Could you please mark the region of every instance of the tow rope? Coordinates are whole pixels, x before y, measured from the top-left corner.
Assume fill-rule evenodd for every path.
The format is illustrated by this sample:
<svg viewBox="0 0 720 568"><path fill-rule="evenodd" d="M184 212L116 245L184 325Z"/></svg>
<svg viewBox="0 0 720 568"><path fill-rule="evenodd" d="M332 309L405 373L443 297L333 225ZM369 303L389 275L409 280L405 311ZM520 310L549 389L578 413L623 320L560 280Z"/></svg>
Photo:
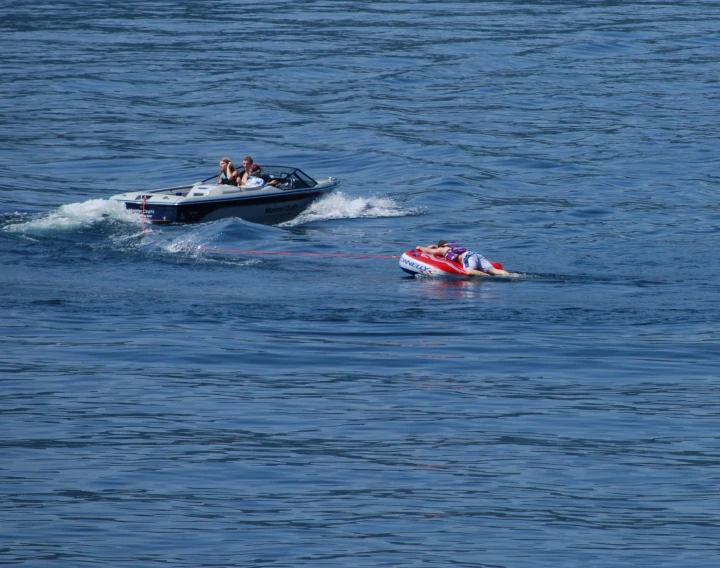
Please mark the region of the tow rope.
<svg viewBox="0 0 720 568"><path fill-rule="evenodd" d="M341 253L309 253L282 251L266 251L239 249L225 249L206 247L187 247L187 248L204 252L227 253L236 253L258 255L270 255L293 256L318 257L334 257L357 258L399 258L401 255L375 255L363 254Z"/></svg>

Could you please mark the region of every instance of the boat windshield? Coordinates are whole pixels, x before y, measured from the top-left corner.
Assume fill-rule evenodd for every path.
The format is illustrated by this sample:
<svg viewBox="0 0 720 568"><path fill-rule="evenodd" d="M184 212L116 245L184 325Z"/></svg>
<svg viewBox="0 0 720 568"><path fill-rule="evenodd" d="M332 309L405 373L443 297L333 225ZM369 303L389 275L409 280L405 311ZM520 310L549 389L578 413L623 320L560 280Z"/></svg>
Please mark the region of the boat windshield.
<svg viewBox="0 0 720 568"><path fill-rule="evenodd" d="M291 189L310 188L316 186L317 182L312 178L297 168L281 166L262 166L261 176L267 183L274 182L273 185L281 189Z"/></svg>

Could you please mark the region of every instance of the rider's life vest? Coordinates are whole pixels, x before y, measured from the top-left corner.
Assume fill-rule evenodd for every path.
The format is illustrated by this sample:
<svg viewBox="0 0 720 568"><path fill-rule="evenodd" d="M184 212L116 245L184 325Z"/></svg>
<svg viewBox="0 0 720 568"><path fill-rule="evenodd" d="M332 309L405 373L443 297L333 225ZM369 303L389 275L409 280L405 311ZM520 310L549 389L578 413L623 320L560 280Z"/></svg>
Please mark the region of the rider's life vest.
<svg viewBox="0 0 720 568"><path fill-rule="evenodd" d="M468 250L468 249L460 246L460 245L452 243L448 243L446 246L450 247L450 250L446 253L445 258L451 261L456 261L460 255Z"/></svg>

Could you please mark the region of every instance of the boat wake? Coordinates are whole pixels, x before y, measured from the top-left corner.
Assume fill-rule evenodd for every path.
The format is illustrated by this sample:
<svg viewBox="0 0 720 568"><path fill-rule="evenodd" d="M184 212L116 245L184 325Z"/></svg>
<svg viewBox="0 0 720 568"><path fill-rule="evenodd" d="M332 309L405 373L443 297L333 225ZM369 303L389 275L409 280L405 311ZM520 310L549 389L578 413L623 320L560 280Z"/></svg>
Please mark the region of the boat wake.
<svg viewBox="0 0 720 568"><path fill-rule="evenodd" d="M367 218L397 217L420 214L420 210L411 208L404 208L392 199L387 197L351 198L341 192L336 192L315 202L305 211L296 218L281 224L280 227L293 227L313 222L340 219Z"/></svg>
<svg viewBox="0 0 720 568"><path fill-rule="evenodd" d="M189 224L154 225L142 219L136 211L127 210L124 203L105 199L94 199L83 202L66 204L46 213L16 213L0 217L0 227L8 237L30 241L45 242L52 251L62 250L65 255L74 244L79 251L90 249L110 253L138 253L177 262L217 262L247 265L259 264L258 249L267 255L287 255L318 254L327 250L321 245L316 251L306 239L295 240L292 236L306 224L336 219L396 217L417 214L417 210L409 209L386 197L351 198L340 192L318 200L296 218L279 225L266 225L254 223L235 217L205 223Z"/></svg>
<svg viewBox="0 0 720 568"><path fill-rule="evenodd" d="M286 234L285 230L271 226L252 223L236 218L228 218L213 222L180 226L164 227L147 236L142 241L139 248L146 253L165 255L177 258L192 259L196 261L219 262L244 265L253 265L259 263L257 259L238 258L238 242L248 247L248 243L271 242Z"/></svg>
<svg viewBox="0 0 720 568"><path fill-rule="evenodd" d="M113 222L131 223L135 225L141 225L141 217L136 213L126 210L124 204L104 199L94 199L83 202L66 204L49 213L39 214L18 214L2 228L6 232L31 235L40 233L59 232L65 232L88 228L102 223Z"/></svg>

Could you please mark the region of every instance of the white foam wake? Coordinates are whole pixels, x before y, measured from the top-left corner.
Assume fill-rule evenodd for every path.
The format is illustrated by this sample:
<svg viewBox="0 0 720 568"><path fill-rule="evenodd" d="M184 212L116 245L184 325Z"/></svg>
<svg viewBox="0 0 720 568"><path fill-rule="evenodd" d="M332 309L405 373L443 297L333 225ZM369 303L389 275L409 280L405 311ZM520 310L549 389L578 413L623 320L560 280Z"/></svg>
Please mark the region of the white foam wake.
<svg viewBox="0 0 720 568"><path fill-rule="evenodd" d="M358 198L351 198L341 192L336 192L315 202L305 211L296 218L281 225L285 227L289 227L311 222L335 219L362 218L397 217L417 214L419 210L404 208L390 198L384 197Z"/></svg>
<svg viewBox="0 0 720 568"><path fill-rule="evenodd" d="M137 213L126 209L124 203L103 199L95 199L79 203L74 203L63 205L56 210L38 217L34 216L29 221L9 224L4 227L4 231L22 233L29 232L65 231L88 227L103 221L114 220L137 224L141 224L141 217Z"/></svg>

